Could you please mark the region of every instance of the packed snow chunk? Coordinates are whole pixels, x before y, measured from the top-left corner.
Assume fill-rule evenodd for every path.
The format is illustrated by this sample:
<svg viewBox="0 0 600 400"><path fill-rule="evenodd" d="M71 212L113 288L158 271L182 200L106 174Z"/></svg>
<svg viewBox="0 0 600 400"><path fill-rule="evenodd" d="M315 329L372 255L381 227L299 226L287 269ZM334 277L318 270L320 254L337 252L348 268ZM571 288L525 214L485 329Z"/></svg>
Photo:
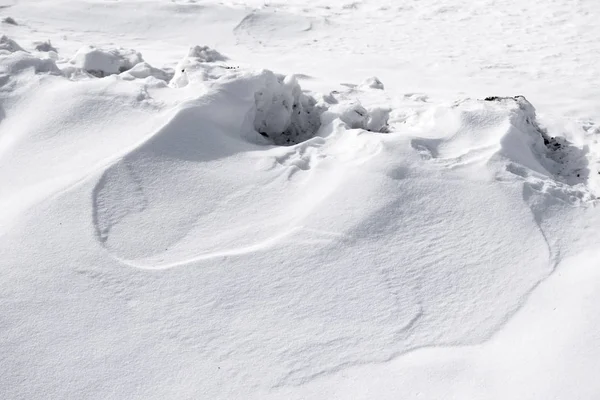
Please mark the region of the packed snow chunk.
<svg viewBox="0 0 600 400"><path fill-rule="evenodd" d="M26 51L21 47L13 40L9 38L5 35L0 36L0 53L11 53L19 51Z"/></svg>
<svg viewBox="0 0 600 400"><path fill-rule="evenodd" d="M314 98L303 93L295 77L279 75L269 71L264 71L265 86L255 94L256 110L254 125L256 131L277 145L293 145L309 139L315 135L321 126L320 116L325 107L318 105Z"/></svg>
<svg viewBox="0 0 600 400"><path fill-rule="evenodd" d="M376 132L385 133L389 132L389 128L388 123L391 110L392 109L380 107L375 107L368 110L369 114L369 118L366 126L366 130L372 132Z"/></svg>
<svg viewBox="0 0 600 400"><path fill-rule="evenodd" d="M204 62L208 63L220 61L226 61L229 59L217 51L207 46L201 46L197 45L189 49L188 58L193 58L200 62Z"/></svg>
<svg viewBox="0 0 600 400"><path fill-rule="evenodd" d="M72 65L83 70L96 77L103 77L109 75L121 73L130 69L135 65L144 61L141 54L134 50L126 49L117 49L105 50L99 49L93 46L84 46L78 50L74 57L69 61Z"/></svg>
<svg viewBox="0 0 600 400"><path fill-rule="evenodd" d="M340 120L341 120L347 125L349 129L362 129L366 130L369 118L369 114L367 110L362 105L358 104L354 104L350 106L343 106L339 115Z"/></svg>
<svg viewBox="0 0 600 400"><path fill-rule="evenodd" d="M2 19L2 23L12 25L18 25L18 24L15 20L15 19L9 16Z"/></svg>
<svg viewBox="0 0 600 400"><path fill-rule="evenodd" d="M60 75L61 73L54 60L47 58L42 59L26 52L19 51L19 52L4 54L0 53L0 74L14 75L27 70L32 70L34 73Z"/></svg>
<svg viewBox="0 0 600 400"><path fill-rule="evenodd" d="M332 107L328 112L327 122L337 118L339 118L350 129L360 129L372 132L376 132L385 133L389 131L388 125L389 115L391 110L387 108L376 107L371 109L367 109L360 104L356 103L350 105L342 104Z"/></svg>
<svg viewBox="0 0 600 400"><path fill-rule="evenodd" d="M384 86L382 82L376 77L371 77L367 79L360 85L361 90L362 89L371 89L384 90Z"/></svg>
<svg viewBox="0 0 600 400"><path fill-rule="evenodd" d="M145 62L142 62L137 64L127 71L120 74L120 77L125 80L143 79L151 77L155 78L162 81L169 81L172 77L172 75L161 69L156 68Z"/></svg>
<svg viewBox="0 0 600 400"><path fill-rule="evenodd" d="M174 75L170 83L174 87L184 87L191 83L203 82L216 79L225 74L230 69L226 66L218 63L229 59L217 51L206 46L195 46L190 48L187 55L177 64Z"/></svg>
<svg viewBox="0 0 600 400"><path fill-rule="evenodd" d="M34 42L33 45L35 50L41 52L53 52L57 53L57 48L53 47L50 41L46 41L42 42Z"/></svg>

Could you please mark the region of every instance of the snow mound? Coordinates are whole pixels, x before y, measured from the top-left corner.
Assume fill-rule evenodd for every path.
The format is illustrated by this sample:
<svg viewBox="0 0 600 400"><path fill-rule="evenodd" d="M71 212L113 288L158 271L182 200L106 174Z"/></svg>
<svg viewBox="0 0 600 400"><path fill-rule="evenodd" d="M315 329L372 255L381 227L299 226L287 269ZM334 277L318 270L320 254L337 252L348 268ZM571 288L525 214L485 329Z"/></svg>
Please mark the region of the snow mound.
<svg viewBox="0 0 600 400"><path fill-rule="evenodd" d="M170 83L174 87L184 87L191 83L199 83L216 79L225 74L228 70L227 66L217 63L228 59L217 51L206 46L195 46L190 48L187 55L177 64L174 75Z"/></svg>
<svg viewBox="0 0 600 400"><path fill-rule="evenodd" d="M31 54L23 49L18 43L3 34L0 38L0 73L10 76L15 75L27 70L31 70L35 73L61 74L60 70L57 66L54 60L50 57L45 57L41 58Z"/></svg>
<svg viewBox="0 0 600 400"><path fill-rule="evenodd" d="M264 87L255 93L256 111L254 122L254 129L277 145L290 145L302 142L314 136L321 126L320 116L324 108L318 105L314 98L303 93L295 77L278 75L270 71L265 71L261 74L264 81Z"/></svg>
<svg viewBox="0 0 600 400"><path fill-rule="evenodd" d="M124 72L119 75L123 80L143 79L151 77L155 78L161 81L165 81L166 82L173 78L171 74L161 69L153 67L146 62L140 62L134 66L130 69Z"/></svg>
<svg viewBox="0 0 600 400"><path fill-rule="evenodd" d="M46 58L39 58L29 53L22 51L19 51L7 54L0 52L0 74L15 75L27 70L33 70L34 73L47 73L57 75L61 74L61 73L54 60Z"/></svg>
<svg viewBox="0 0 600 400"><path fill-rule="evenodd" d="M371 77L367 79L359 86L362 89L371 89L384 90L384 86L382 82L376 77Z"/></svg>
<svg viewBox="0 0 600 400"><path fill-rule="evenodd" d="M558 135L554 136L538 122L535 107L522 96L514 97L491 97L486 99L487 102L496 102L510 107L510 128L500 142L501 146L499 154L519 165L523 166L533 172L571 186L587 186L590 175L588 155L590 149L586 146L579 147L570 142L564 137ZM530 174L510 163L508 171L524 177Z"/></svg>
<svg viewBox="0 0 600 400"><path fill-rule="evenodd" d="M267 70L249 74L255 91L254 96L254 130L275 145L291 145L299 143L315 136L321 125L320 116L324 109L314 97L304 94L295 76L287 76L276 74ZM173 77L170 82L171 87L181 88L191 84L197 84L204 85L212 81L234 79L245 74L218 62L228 59L215 50L205 46L195 46L189 50L188 55L178 63Z"/></svg>
<svg viewBox="0 0 600 400"><path fill-rule="evenodd" d="M489 97L484 100L466 100L458 102L449 108L440 106L431 107L407 120L407 124L418 130L431 132L412 141L413 146L423 157L437 160L448 166L471 166L483 162L492 162L500 161L507 171L525 178L533 175L571 186L586 187L590 175L588 155L589 150L586 146L578 147L560 135L553 135L539 123L534 106L523 96L515 97Z"/></svg>
<svg viewBox="0 0 600 400"><path fill-rule="evenodd" d="M11 53L19 51L25 51L22 47L17 44L16 42L5 35L0 36L0 52L4 53L8 52Z"/></svg>
<svg viewBox="0 0 600 400"><path fill-rule="evenodd" d="M118 74L129 70L139 63L144 61L140 53L130 49L117 49L105 50L97 48L93 46L84 46L78 50L74 56L70 61L70 65L85 71L90 74L97 77L103 77L109 75Z"/></svg>
<svg viewBox="0 0 600 400"><path fill-rule="evenodd" d="M257 179L274 179L269 175L256 175L256 159L242 155L251 150L266 150L263 139L256 130L256 126L271 133L273 142L299 140L317 131L319 122L317 110L311 111L312 100L302 94L295 80L277 75L269 71L237 72L219 79L197 98L177 106L166 123L144 142L107 168L95 188L93 196L93 219L98 242L115 256L134 265L161 267L176 265L194 257L211 258L218 254L243 248L287 234L286 224L297 215L290 210L302 197L305 208L309 207L312 190L304 188L301 193L280 193L281 206L270 206L271 222L264 220L260 211L271 201L272 189L264 182L260 184L252 183ZM237 159L244 167L230 171L224 163L225 159ZM241 192L224 203L219 193L231 190ZM281 156L273 160L282 169L288 169L287 157ZM177 216L182 209L188 210L190 218L183 220ZM261 225L272 227L253 234L253 227ZM216 189L214 196L204 192L208 186ZM230 222L225 224L219 217L227 215ZM301 112L294 115L294 103ZM307 160L305 170L310 168L311 160ZM205 172L197 173L200 164ZM282 174L277 168L273 173Z"/></svg>
<svg viewBox="0 0 600 400"><path fill-rule="evenodd" d="M195 59L196 61L201 62L210 63L220 61L225 61L229 59L217 51L207 46L201 46L197 45L191 48L190 47L187 57L191 59Z"/></svg>
<svg viewBox="0 0 600 400"><path fill-rule="evenodd" d="M322 20L292 13L275 10L261 9L263 10L255 10L245 16L233 30L239 42L247 42L264 41L272 46L277 45L285 45L288 40L298 35L309 37L319 37L316 33L317 28L323 24Z"/></svg>

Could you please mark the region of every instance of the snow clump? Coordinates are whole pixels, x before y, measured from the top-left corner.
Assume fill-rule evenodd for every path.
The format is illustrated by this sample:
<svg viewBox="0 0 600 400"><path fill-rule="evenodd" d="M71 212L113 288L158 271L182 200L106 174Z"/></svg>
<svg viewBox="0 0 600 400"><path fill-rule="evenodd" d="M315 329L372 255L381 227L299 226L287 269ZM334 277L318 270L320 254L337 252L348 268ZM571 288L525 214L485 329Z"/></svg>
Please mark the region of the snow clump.
<svg viewBox="0 0 600 400"><path fill-rule="evenodd" d="M360 88L364 89L365 88L381 90L384 90L384 86L382 82L376 77L371 77L367 79L360 85Z"/></svg>
<svg viewBox="0 0 600 400"><path fill-rule="evenodd" d="M348 129L360 129L372 132L385 133L389 132L388 122L390 112L390 108L375 107L368 109L357 103L352 104L342 104L336 105L329 109L325 118L326 122L338 118L346 125Z"/></svg>
<svg viewBox="0 0 600 400"><path fill-rule="evenodd" d="M47 73L57 75L61 73L54 60L47 58L41 59L27 52L22 48L13 40L4 35L0 37L0 74L13 75L20 73L26 70L31 70L35 73Z"/></svg>
<svg viewBox="0 0 600 400"><path fill-rule="evenodd" d="M309 139L315 135L321 126L320 116L325 107L318 105L314 98L303 93L295 77L276 74L270 71L263 71L264 87L255 93L256 112L254 120L254 127L256 131L277 145L293 145Z"/></svg>
<svg viewBox="0 0 600 400"><path fill-rule="evenodd" d="M16 42L5 35L0 36L0 53L13 53L19 51L25 51L22 47L17 44Z"/></svg>
<svg viewBox="0 0 600 400"><path fill-rule="evenodd" d="M81 69L94 76L101 77L121 73L131 69L137 64L144 61L140 53L129 49L115 49L107 50L99 49L93 46L85 46L80 48L70 62L75 67Z"/></svg>
<svg viewBox="0 0 600 400"><path fill-rule="evenodd" d="M216 79L224 74L227 67L217 62L227 61L228 58L217 51L206 46L195 46L190 48L187 55L177 64L173 78L170 83L174 87L184 87L191 83L203 82Z"/></svg>
<svg viewBox="0 0 600 400"><path fill-rule="evenodd" d="M33 70L34 73L47 73L60 76L61 72L56 65L55 61L51 59L41 59L25 52L19 52L4 54L0 53L0 58L1 62L0 67L0 74L15 75L26 70Z"/></svg>

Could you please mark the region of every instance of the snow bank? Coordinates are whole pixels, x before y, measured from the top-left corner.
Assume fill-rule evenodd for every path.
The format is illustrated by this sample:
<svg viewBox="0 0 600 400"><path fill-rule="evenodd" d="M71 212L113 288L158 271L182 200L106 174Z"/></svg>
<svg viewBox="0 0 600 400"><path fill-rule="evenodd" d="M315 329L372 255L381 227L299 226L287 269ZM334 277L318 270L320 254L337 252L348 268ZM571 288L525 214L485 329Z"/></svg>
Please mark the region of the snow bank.
<svg viewBox="0 0 600 400"><path fill-rule="evenodd" d="M479 343L489 338L554 266L554 255L518 185L505 185L490 177L494 159L521 165L553 143L536 123L534 110L523 98L465 102L439 107L420 102L424 110L402 124L390 117L392 108L354 98L366 94L355 89L325 103L302 91L295 78L266 71L227 69L216 54L204 48L186 55L186 80L167 81L164 72L141 62L119 75L120 79L87 79L75 83L55 78L7 105L7 121L0 125L4 137L17 136L5 145L0 176L12 185L11 194L0 194L0 200L13 205L16 229L7 230L15 279L25 283L31 267L40 269L39 277L61 268L82 286L76 300L82 312L53 314L68 304L63 290L52 289L55 282L35 281L61 306L50 309L31 308L34 327L13 329L19 337L54 321L57 330L41 330L48 341L66 326L72 327L66 340L35 347L34 357L62 372L75 366L88 342L121 358L131 358L133 346L120 335L134 327L147 336L148 349L166 343L174 373L180 373L179 360L193 352L192 368L222 378L201 382L201 391L218 398L226 381L240 394L249 387L282 387L302 384L355 365L381 361L419 347ZM20 359L3 363L18 382L19 365L29 365L33 353L23 351ZM164 356L151 351L125 367L142 370ZM71 259L71 252L91 260L86 268L73 272L63 258ZM51 243L40 251L44 264L20 251L37 243ZM106 337L87 327L98 321L110 321ZM20 51L4 55L5 61L34 59L30 54ZM89 285L116 292L99 299ZM459 171L470 163L475 173L463 179ZM367 95L385 99L383 91L367 89ZM33 193L25 206L14 199ZM139 269L171 269L156 275ZM161 282L161 297L153 291L158 278ZM18 289L31 293L31 287L20 282ZM74 232L69 241L59 240L66 232ZM513 145L506 138L512 135L522 142ZM127 381L132 376L109 368ZM131 314L114 311L125 304ZM89 383L88 369L79 382ZM74 342L84 344L68 353ZM56 359L56 348L67 356ZM364 134L365 130L390 134ZM10 318L8 326L21 326ZM241 370L251 371L237 380Z"/></svg>

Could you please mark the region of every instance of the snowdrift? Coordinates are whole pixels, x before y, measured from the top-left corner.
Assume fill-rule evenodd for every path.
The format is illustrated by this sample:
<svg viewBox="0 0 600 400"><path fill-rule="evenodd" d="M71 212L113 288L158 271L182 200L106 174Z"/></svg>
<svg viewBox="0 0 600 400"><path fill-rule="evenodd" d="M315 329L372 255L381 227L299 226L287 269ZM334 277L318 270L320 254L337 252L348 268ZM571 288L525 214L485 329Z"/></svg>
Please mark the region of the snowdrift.
<svg viewBox="0 0 600 400"><path fill-rule="evenodd" d="M569 249L568 235L546 221L556 209L568 214L596 203L589 151L543 128L532 105L523 97L464 100L451 104L429 103L424 96L389 97L378 78L326 94L304 92L294 76L230 67L225 56L207 47L194 47L173 71L150 66L138 52L85 48L69 59L28 52L4 36L0 57L2 120L0 127L0 202L3 206L0 257L5 265L0 282L2 293L12 293L20 304L5 315L2 332L12 354L1 362L8 384L0 392L30 397L44 389L50 397L149 397L173 397L173 388L162 383L172 381L181 397L242 398L241 393L266 393L313 382L355 366L379 362L425 347L477 345L490 338L521 306L533 289L553 272ZM255 17L246 19L238 29L253 33ZM35 383L21 377L43 373ZM54 384L69 375L68 387ZM26 342L17 339L34 335L37 340Z"/></svg>

